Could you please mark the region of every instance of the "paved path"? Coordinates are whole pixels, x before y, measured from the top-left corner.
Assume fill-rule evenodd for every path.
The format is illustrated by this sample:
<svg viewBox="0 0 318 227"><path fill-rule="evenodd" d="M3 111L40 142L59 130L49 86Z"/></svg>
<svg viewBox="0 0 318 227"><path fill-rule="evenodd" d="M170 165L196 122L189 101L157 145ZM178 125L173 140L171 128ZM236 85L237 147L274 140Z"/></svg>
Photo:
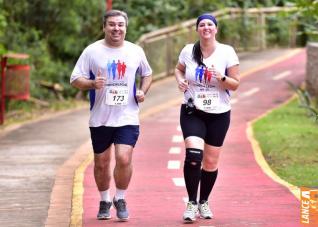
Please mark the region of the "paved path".
<svg viewBox="0 0 318 227"><path fill-rule="evenodd" d="M215 220L200 220L193 226L233 226L237 227L244 226L288 227L299 226L299 202L288 189L269 178L256 163L250 142L246 134L247 123L260 115L286 101L291 95L286 80L299 83L303 80L305 59L304 51L283 62L273 65L270 69L260 70L247 77L242 79L241 87L233 99L232 124L224 148L219 169L219 177L212 195L211 203L215 214ZM149 116L142 121L141 134L134 156L135 170L133 179L127 196L131 217L130 221L124 226L189 226L183 223L181 218L185 207L186 190L184 186L182 167L184 156L184 146L182 142L182 135L179 129L179 105L175 105L163 111ZM83 226L115 226L120 224L115 218L109 221L98 221L95 217L98 209L99 197L94 181L92 162L85 171L83 205L84 205ZM111 212L115 216L115 209ZM177 155L173 151L178 151Z"/></svg>
<svg viewBox="0 0 318 227"><path fill-rule="evenodd" d="M24 125L13 130L0 133L0 194L0 226L69 226L71 221L74 226L81 226L81 221L86 226L112 225L117 223L95 222L97 194L92 180L92 176L89 144L89 133L87 128L88 110L81 110L69 112ZM162 160L168 160L167 148L171 146L171 134L180 132L176 129L178 122L178 109L177 104L181 98L175 96L178 92L172 78L155 83L142 107L143 124L141 138L136 150L135 160L135 171L129 193L129 204L139 205L130 207L132 219L127 225L136 226L178 226L183 208L182 198L186 190L182 187L174 187L171 176L181 177L180 170L168 171L168 175L164 177L163 173L167 173L166 163L164 167L166 172L160 171L163 166L159 166ZM220 174L212 200L217 218L209 225L227 226L231 223L236 222L247 225L253 223L257 226L261 226L268 219L262 219L262 215L252 215L246 214L246 218L236 218L236 207L248 208L256 213L260 211L254 207L271 207L274 203L264 204L254 204L248 200L242 204L234 201L237 196L247 199L251 195L263 193L272 196L277 188L283 190L280 185L266 187L249 192L248 190L235 192L236 188L235 184L229 187L225 184L228 177L233 176L243 180L245 175L250 172L246 167L238 169L240 162L232 166L231 161L240 159L230 157L237 152L230 152L231 148L237 148L239 144L249 144L245 137L245 123L267 110L281 103L290 96L284 82L274 83L280 86L279 89L268 88L266 79L270 80L270 76L262 74L265 81L260 82L255 76L250 76L243 79L241 87L234 98L238 100L233 109L233 122L224 153ZM257 70L276 59L294 52L294 50L272 50L260 53L250 53L240 57L243 75L252 74L258 75ZM259 106L254 106L255 100L252 95L238 96L254 86L263 86L255 93L264 92L259 101ZM239 154L239 158L245 156L251 161L248 165L257 168L250 146ZM286 67L302 64L302 71L297 74L293 73L287 77L299 82L303 79L305 62L301 61ZM160 147L154 146L155 132L159 133L165 131L165 137L160 138ZM157 203L163 215L154 220L154 216L151 210ZM256 177L265 181L264 186L273 182L259 170ZM93 191L88 197L84 193L84 203L79 199L83 194L81 187L83 178L85 185L85 193L89 192L88 188ZM295 205L285 210L293 210L286 216L288 221L298 217L294 215ZM150 201L145 197L145 193L154 192ZM144 170L150 166L156 167L154 172ZM294 197L285 189L284 193L291 197L289 201L293 201ZM221 210L223 202L228 205L225 212ZM276 95L274 99L266 98L266 94ZM79 217L84 206L84 218ZM87 210L88 201L94 201ZM149 158L157 160L151 164ZM182 152L177 159L182 160ZM234 198L229 204L228 198ZM158 114L158 110L165 111ZM175 146L182 147L182 143ZM140 180L146 180L146 184ZM222 194L224 188L226 193Z"/></svg>

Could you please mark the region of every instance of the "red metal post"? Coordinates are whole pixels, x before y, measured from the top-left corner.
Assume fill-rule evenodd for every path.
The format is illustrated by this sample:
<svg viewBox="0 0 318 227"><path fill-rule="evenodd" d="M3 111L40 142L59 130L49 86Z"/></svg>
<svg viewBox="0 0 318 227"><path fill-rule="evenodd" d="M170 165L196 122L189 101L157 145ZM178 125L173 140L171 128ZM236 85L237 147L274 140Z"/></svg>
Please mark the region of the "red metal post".
<svg viewBox="0 0 318 227"><path fill-rule="evenodd" d="M1 99L0 116L0 124L2 124L4 123L5 107L5 70L7 62L7 57L2 57L1 60Z"/></svg>
<svg viewBox="0 0 318 227"><path fill-rule="evenodd" d="M0 117L0 124L2 124L4 123L5 113L5 106L6 90L5 92L6 86L6 80L5 76L7 68L7 62L8 58L22 59L26 59L29 58L29 55L25 54L13 53L9 53L4 55L1 57L1 93ZM28 97L28 95L27 95L23 98L27 99ZM27 85L28 87L30 86L28 85Z"/></svg>
<svg viewBox="0 0 318 227"><path fill-rule="evenodd" d="M106 11L109 10L113 9L112 8L112 0L106 0Z"/></svg>

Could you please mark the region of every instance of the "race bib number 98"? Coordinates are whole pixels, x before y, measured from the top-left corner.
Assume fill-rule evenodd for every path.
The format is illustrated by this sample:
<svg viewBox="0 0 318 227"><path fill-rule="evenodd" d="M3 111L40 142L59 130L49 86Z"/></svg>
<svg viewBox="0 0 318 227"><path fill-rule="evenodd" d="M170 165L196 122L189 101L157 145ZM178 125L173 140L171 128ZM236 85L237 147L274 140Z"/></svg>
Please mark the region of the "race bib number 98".
<svg viewBox="0 0 318 227"><path fill-rule="evenodd" d="M195 103L196 108L197 108L204 111L213 110L214 110L218 107L219 103L219 92L215 90L211 90L213 91L205 92L195 92L194 105Z"/></svg>
<svg viewBox="0 0 318 227"><path fill-rule="evenodd" d="M110 88L106 90L106 104L109 105L127 105L128 103L128 88L114 87L115 88Z"/></svg>

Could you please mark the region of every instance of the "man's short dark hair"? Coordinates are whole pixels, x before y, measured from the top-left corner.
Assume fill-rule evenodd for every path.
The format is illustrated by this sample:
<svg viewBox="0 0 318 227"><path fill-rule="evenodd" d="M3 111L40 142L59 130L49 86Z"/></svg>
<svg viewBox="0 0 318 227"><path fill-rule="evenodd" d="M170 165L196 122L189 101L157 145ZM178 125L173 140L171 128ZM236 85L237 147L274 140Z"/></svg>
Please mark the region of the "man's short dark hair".
<svg viewBox="0 0 318 227"><path fill-rule="evenodd" d="M105 28L107 20L109 17L120 16L124 17L126 24L126 28L128 25L128 17L126 13L126 12L118 10L108 10L110 11L106 11L103 17L103 25Z"/></svg>

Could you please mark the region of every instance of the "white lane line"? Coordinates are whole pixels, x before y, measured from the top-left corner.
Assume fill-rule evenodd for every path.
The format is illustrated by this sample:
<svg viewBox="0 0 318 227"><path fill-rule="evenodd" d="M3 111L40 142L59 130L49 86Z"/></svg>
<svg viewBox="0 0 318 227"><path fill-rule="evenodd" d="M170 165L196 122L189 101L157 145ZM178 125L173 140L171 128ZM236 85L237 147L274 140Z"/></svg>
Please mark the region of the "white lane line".
<svg viewBox="0 0 318 227"><path fill-rule="evenodd" d="M181 165L179 160L169 160L168 163L168 167L166 168L171 169L180 169L180 165Z"/></svg>
<svg viewBox="0 0 318 227"><path fill-rule="evenodd" d="M177 131L181 131L181 126L179 124L177 127Z"/></svg>
<svg viewBox="0 0 318 227"><path fill-rule="evenodd" d="M253 88L241 94L243 95L240 96L244 97L247 97L252 95L256 93L260 90L257 86L256 88Z"/></svg>
<svg viewBox="0 0 318 227"><path fill-rule="evenodd" d="M185 183L184 178L172 178L173 181L176 186L180 187L184 187L185 185Z"/></svg>
<svg viewBox="0 0 318 227"><path fill-rule="evenodd" d="M290 75L291 75L291 71L290 70L286 70L288 71L285 71L277 75L272 78L274 80L279 80L284 78Z"/></svg>
<svg viewBox="0 0 318 227"><path fill-rule="evenodd" d="M182 198L184 203L187 203L188 201L188 197L184 197Z"/></svg>
<svg viewBox="0 0 318 227"><path fill-rule="evenodd" d="M230 103L233 104L237 103L238 99L234 98L230 100Z"/></svg>
<svg viewBox="0 0 318 227"><path fill-rule="evenodd" d="M174 135L172 138L172 142L177 143L183 142L183 136L179 135Z"/></svg>
<svg viewBox="0 0 318 227"><path fill-rule="evenodd" d="M171 147L169 150L169 154L180 154L181 152L181 148L179 147Z"/></svg>

